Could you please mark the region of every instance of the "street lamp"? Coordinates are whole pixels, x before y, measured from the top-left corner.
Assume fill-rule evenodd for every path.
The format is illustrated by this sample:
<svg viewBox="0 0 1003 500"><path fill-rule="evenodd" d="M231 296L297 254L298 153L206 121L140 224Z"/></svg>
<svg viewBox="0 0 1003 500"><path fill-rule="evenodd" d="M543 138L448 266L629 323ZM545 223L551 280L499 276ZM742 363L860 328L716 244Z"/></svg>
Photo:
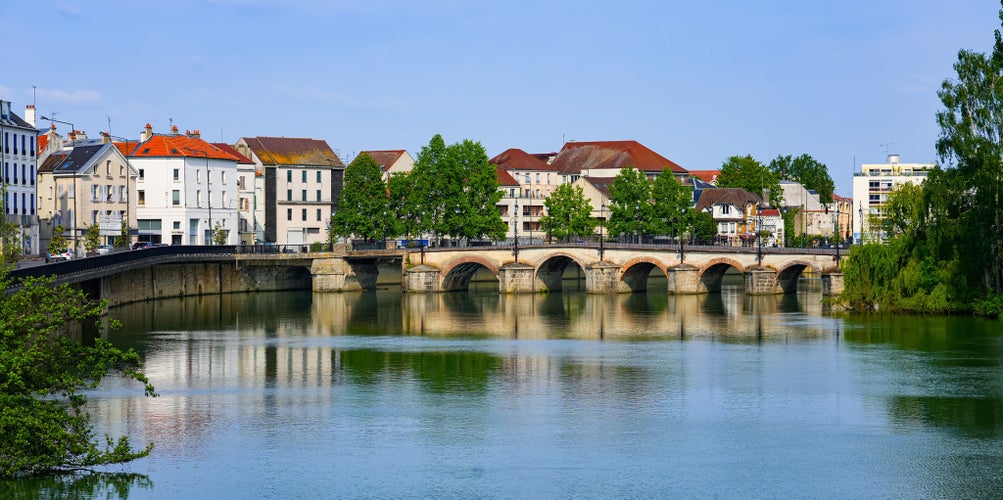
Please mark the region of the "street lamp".
<svg viewBox="0 0 1003 500"><path fill-rule="evenodd" d="M599 246L599 257L601 263L604 258L604 227L605 211L606 207L605 203L602 203L600 213L600 223Z"/></svg>
<svg viewBox="0 0 1003 500"><path fill-rule="evenodd" d="M758 242L757 257L758 265L762 267L762 237L763 233L762 228L762 211L761 207L757 206L757 210L758 220L756 230L757 238Z"/></svg>
<svg viewBox="0 0 1003 500"><path fill-rule="evenodd" d="M860 225L860 243L863 243L864 237L863 238L864 232L864 228L863 226L864 222L862 206L862 202L858 202L858 221ZM851 209L852 211L852 206Z"/></svg>
<svg viewBox="0 0 1003 500"><path fill-rule="evenodd" d="M518 231L518 212L519 208L518 204L515 204L513 212L512 220L512 224L514 231L514 241L513 254L515 262L518 263L519 246Z"/></svg>
<svg viewBox="0 0 1003 500"><path fill-rule="evenodd" d="M77 257L77 220L78 216L77 211L77 201L76 184L77 172L74 170L72 179L73 187L73 226L71 232L72 242L73 240L74 257ZM70 122L59 120L44 116L38 117L43 120L50 121L50 123L62 123L70 126L70 131L67 137L72 136L71 145L75 146L76 137L75 130L75 126Z"/></svg>

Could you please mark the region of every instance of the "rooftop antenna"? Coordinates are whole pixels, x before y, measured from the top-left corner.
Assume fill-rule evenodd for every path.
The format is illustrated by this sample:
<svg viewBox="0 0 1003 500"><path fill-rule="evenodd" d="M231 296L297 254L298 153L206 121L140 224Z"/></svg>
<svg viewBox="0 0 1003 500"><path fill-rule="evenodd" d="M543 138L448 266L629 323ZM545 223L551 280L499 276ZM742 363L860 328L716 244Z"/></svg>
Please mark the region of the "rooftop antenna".
<svg viewBox="0 0 1003 500"><path fill-rule="evenodd" d="M111 137L112 133L111 123L111 119L109 115L106 115L107 120L108 124L108 130L109 138Z"/></svg>
<svg viewBox="0 0 1003 500"><path fill-rule="evenodd" d="M885 143L880 145L884 150L885 155L887 158L888 154L888 146L889 146L895 143L892 142L888 142L890 143Z"/></svg>

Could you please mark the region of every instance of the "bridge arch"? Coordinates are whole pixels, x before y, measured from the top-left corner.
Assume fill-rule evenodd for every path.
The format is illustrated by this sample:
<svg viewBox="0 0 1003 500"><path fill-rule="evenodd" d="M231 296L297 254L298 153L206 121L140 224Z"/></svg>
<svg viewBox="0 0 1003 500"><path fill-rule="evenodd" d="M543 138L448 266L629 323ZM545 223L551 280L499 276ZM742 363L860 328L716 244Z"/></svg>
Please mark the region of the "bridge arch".
<svg viewBox="0 0 1003 500"><path fill-rule="evenodd" d="M549 255L543 262L541 262L535 271L536 284L538 290L559 291L563 289L563 277L569 265L575 264L583 270L585 269L583 263L570 254L562 252L558 252Z"/></svg>
<svg viewBox="0 0 1003 500"><path fill-rule="evenodd" d="M475 273L482 267L486 269L490 272L497 278L499 277L499 270L496 264L480 257L476 256L463 256L447 263L441 272L440 290L445 291L464 291L469 289L470 282Z"/></svg>
<svg viewBox="0 0 1003 500"><path fill-rule="evenodd" d="M742 273L745 273L745 267L739 262L733 259L727 258L717 258L709 261L701 267L699 272L700 280L700 287L710 293L715 293L721 291L723 279L729 268L733 268Z"/></svg>
<svg viewBox="0 0 1003 500"><path fill-rule="evenodd" d="M813 272L820 275L820 270L816 265L811 262L803 260L795 260L786 263L777 273L777 285L782 289L784 294L796 293L798 281L805 269L812 269Z"/></svg>
<svg viewBox="0 0 1003 500"><path fill-rule="evenodd" d="M638 292L647 290L648 278L653 269L658 268L663 274L667 275L667 266L657 259L644 256L631 258L622 266L619 278L618 289L625 292Z"/></svg>

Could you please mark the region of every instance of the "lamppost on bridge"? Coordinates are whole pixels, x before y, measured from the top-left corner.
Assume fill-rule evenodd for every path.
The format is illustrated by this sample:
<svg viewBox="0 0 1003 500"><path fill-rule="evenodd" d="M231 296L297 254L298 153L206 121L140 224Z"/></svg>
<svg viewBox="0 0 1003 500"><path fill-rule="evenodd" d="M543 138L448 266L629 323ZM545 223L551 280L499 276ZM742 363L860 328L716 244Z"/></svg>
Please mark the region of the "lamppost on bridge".
<svg viewBox="0 0 1003 500"><path fill-rule="evenodd" d="M599 259L601 263L604 258L604 229L605 211L606 207L605 203L602 203L600 209L600 222L599 245Z"/></svg>
<svg viewBox="0 0 1003 500"><path fill-rule="evenodd" d="M519 246L518 229L518 216L519 204L515 203L512 218L512 224L514 231L514 241L513 254L515 262L518 263Z"/></svg>
<svg viewBox="0 0 1003 500"><path fill-rule="evenodd" d="M73 250L74 258L78 257L77 252L77 236L78 226L77 221L78 217L77 210L77 199L76 186L77 172L74 170L72 179L73 207L73 226L71 231L71 235L73 244ZM65 124L70 126L70 131L66 137L71 140L71 146L75 147L76 135L75 126L70 122L60 120L44 116L40 116L39 119L49 121L52 123L58 123Z"/></svg>
<svg viewBox="0 0 1003 500"><path fill-rule="evenodd" d="M860 232L859 234L860 240L859 244L864 242L864 226L863 228L864 220L863 215L862 202L858 202L858 221L860 225ZM852 212L852 205L851 210Z"/></svg>
<svg viewBox="0 0 1003 500"><path fill-rule="evenodd" d="M763 220L762 213L762 208L757 205L757 210L758 220L756 230L757 238L758 242L757 255L757 261L759 266L762 266L762 261L763 257L762 250L762 240L763 236L762 221Z"/></svg>

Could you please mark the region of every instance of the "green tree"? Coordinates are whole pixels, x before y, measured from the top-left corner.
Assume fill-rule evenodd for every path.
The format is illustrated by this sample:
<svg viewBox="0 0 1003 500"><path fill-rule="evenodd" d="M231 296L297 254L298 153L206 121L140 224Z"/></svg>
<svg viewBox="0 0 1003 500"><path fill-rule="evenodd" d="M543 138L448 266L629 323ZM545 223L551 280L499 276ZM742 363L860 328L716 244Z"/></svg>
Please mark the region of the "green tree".
<svg viewBox="0 0 1003 500"><path fill-rule="evenodd" d="M763 189L769 189L769 199L772 206L777 207L781 205L783 197L783 192L776 174L750 155L744 156L731 156L723 163L717 178L718 186L724 188L740 188L762 197Z"/></svg>
<svg viewBox="0 0 1003 500"><path fill-rule="evenodd" d="M835 187L826 165L819 162L809 155L803 154L795 158L789 155L781 155L771 161L769 168L779 180L786 180L798 182L807 189L816 191L819 195L821 203L827 204L832 202Z"/></svg>
<svg viewBox="0 0 1003 500"><path fill-rule="evenodd" d="M100 244L100 231L97 224L91 224L85 234L84 243L85 252L91 253L96 252Z"/></svg>
<svg viewBox="0 0 1003 500"><path fill-rule="evenodd" d="M88 414L85 410L86 397L81 391L95 388L106 373L116 371L143 383L147 395L154 395L154 389L140 369L139 355L133 351L121 351L101 338L85 343L73 340L69 334L74 326L99 321L106 305L90 301L83 292L66 285L55 285L51 277L26 279L18 290L0 302L0 476L9 477L58 470L76 469L125 462L148 455L153 445L134 451L126 436L115 440L106 436L102 444L94 441ZM0 282L6 290L11 284L10 279L2 275Z"/></svg>
<svg viewBox="0 0 1003 500"><path fill-rule="evenodd" d="M344 175L344 185L338 211L333 215L332 226L334 234L347 237L352 236L363 239L371 240L383 237L385 231L385 218L390 206L387 189L380 166L367 154L363 153L354 159L346 168Z"/></svg>
<svg viewBox="0 0 1003 500"><path fill-rule="evenodd" d="M421 205L416 196L412 195L412 175L408 172L393 172L388 182L389 200L389 209L392 214L390 227L393 235L404 235L409 238L420 234L422 225L420 217Z"/></svg>
<svg viewBox="0 0 1003 500"><path fill-rule="evenodd" d="M935 115L941 130L936 146L939 156L946 165L954 165L968 189L963 196L969 201L960 216L971 235L978 237L963 238L959 243L959 252L962 269L972 286L984 293L997 294L1003 292L1003 41L997 28L991 55L961 49L955 64L956 79L944 81L938 95L945 108ZM1003 21L1003 8L999 17Z"/></svg>
<svg viewBox="0 0 1003 500"><path fill-rule="evenodd" d="M121 231L119 235L115 237L114 244L115 249L123 249L129 247L128 224L127 220L123 220L121 226Z"/></svg>
<svg viewBox="0 0 1003 500"><path fill-rule="evenodd" d="M610 214L606 228L609 234L622 237L642 236L651 233L652 225L651 184L640 170L631 167L622 169L609 186L610 196Z"/></svg>
<svg viewBox="0 0 1003 500"><path fill-rule="evenodd" d="M2 244L2 250L3 262L5 266L11 266L23 257L24 251L21 239L21 229L20 225L8 222L6 218L0 217L0 244Z"/></svg>
<svg viewBox="0 0 1003 500"><path fill-rule="evenodd" d="M539 219L542 230L561 242L573 237L584 237L593 235L598 221L591 217L592 207L589 201L585 196L583 188L569 183L565 183L558 186L544 202L548 213Z"/></svg>
<svg viewBox="0 0 1003 500"><path fill-rule="evenodd" d="M64 226L58 225L53 229L53 233L46 251L50 253L56 253L67 249L69 243L65 235L66 230Z"/></svg>
<svg viewBox="0 0 1003 500"><path fill-rule="evenodd" d="M654 234L669 235L674 237L681 236L685 231L689 221L689 209L692 198L692 189L684 186L675 179L670 169L665 169L655 180L652 184L651 189L652 207L650 232Z"/></svg>
<svg viewBox="0 0 1003 500"><path fill-rule="evenodd" d="M880 222L882 229L888 237L905 235L916 229L922 218L922 213L926 207L923 198L923 189L919 185L909 183L896 186L888 195L887 200L883 208L883 218Z"/></svg>
<svg viewBox="0 0 1003 500"><path fill-rule="evenodd" d="M220 221L216 221L213 229L211 235L212 242L216 245L222 245L226 244L227 240L228 234L227 230L223 227Z"/></svg>
<svg viewBox="0 0 1003 500"><path fill-rule="evenodd" d="M711 213L703 211L691 211L689 219L689 228L693 241L702 243L712 241L718 233L718 224Z"/></svg>

